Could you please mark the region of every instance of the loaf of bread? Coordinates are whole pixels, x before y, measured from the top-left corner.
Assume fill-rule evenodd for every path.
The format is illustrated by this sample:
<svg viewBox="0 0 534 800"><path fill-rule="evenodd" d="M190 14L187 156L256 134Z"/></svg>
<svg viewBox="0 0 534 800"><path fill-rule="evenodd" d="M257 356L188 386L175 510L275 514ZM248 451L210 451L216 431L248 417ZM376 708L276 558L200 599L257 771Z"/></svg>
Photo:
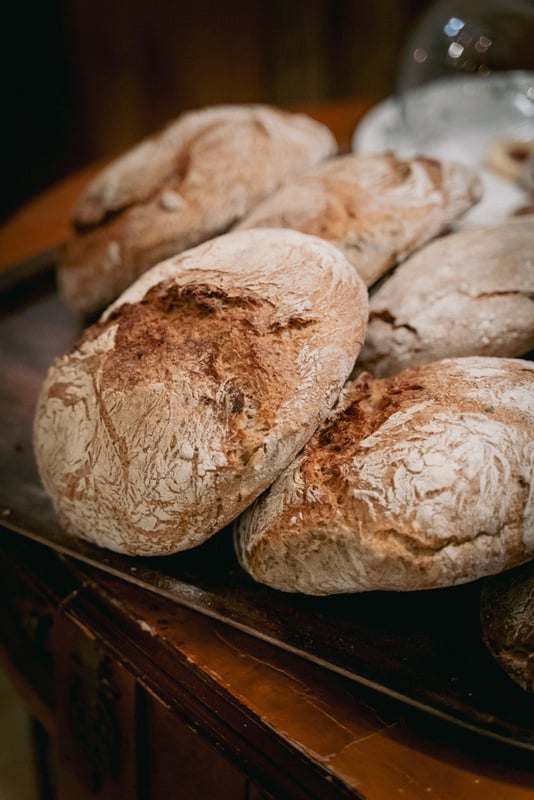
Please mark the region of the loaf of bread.
<svg viewBox="0 0 534 800"><path fill-rule="evenodd" d="M339 404L294 461L262 497L235 522L235 545L241 565L258 581L281 590L319 595L370 590L402 591L451 586L501 572L534 557L534 363L525 360L475 357L450 359L406 370L391 378L375 379L365 372L344 388Z"/></svg>
<svg viewBox="0 0 534 800"><path fill-rule="evenodd" d="M475 355L507 357L522 356L534 347L534 215L507 220L496 224L464 229L432 241L398 267L394 274L386 279L371 297L369 327L358 365L379 377L393 374L405 368L447 357Z"/></svg>
<svg viewBox="0 0 534 800"><path fill-rule="evenodd" d="M400 159L392 153L367 155L347 155L331 159L289 182L254 208L237 226L242 229L253 227L289 227L324 238L338 246L357 269L368 287L392 267L425 242L445 230L480 198L481 184L475 173L466 166L419 157Z"/></svg>
<svg viewBox="0 0 534 800"><path fill-rule="evenodd" d="M508 675L527 692L534 692L534 559L526 564L483 581L481 592L481 624L484 642L493 656Z"/></svg>
<svg viewBox="0 0 534 800"><path fill-rule="evenodd" d="M326 127L306 116L259 105L243 106L214 106L184 114L157 135L144 141L105 169L89 186L80 199L74 213L75 236L68 245L58 271L59 289L64 302L73 309L84 312L100 310L115 298L143 272L160 261L226 230L262 199L295 174L308 168L336 151L335 139Z"/></svg>
<svg viewBox="0 0 534 800"><path fill-rule="evenodd" d="M42 481L67 532L124 554L162 555L193 547L226 525L268 486L303 446L336 401L364 339L368 310L367 289L338 249L322 240L292 231L255 230L222 235L157 265L138 279L86 332L75 347L51 366L39 396L34 425L35 453Z"/></svg>

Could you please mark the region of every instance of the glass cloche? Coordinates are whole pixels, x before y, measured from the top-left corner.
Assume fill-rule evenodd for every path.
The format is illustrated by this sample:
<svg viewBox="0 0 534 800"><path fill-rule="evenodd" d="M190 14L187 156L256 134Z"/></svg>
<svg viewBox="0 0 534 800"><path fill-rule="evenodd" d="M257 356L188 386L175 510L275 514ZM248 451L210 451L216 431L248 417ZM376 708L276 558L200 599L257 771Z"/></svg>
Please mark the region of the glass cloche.
<svg viewBox="0 0 534 800"><path fill-rule="evenodd" d="M406 44L399 66L396 94L373 109L358 126L353 139L353 148L357 153L391 149L402 155L420 153L463 161L478 169L484 184L484 199L466 216L466 223L495 220L531 203L534 186L534 0L440 0L431 5L412 32Z"/></svg>

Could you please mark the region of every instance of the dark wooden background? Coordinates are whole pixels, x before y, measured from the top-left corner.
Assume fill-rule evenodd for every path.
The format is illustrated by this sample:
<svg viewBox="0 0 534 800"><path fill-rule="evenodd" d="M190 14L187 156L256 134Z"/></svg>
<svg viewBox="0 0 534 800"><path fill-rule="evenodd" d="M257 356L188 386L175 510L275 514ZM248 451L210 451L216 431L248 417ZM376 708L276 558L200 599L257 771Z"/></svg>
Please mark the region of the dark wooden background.
<svg viewBox="0 0 534 800"><path fill-rule="evenodd" d="M363 97L380 98L394 90L396 69L403 43L416 18L429 4L429 0L143 0L30 0L24 3L9 2L3 13L2 76L2 183L0 220L8 215L35 192L88 162L123 150L186 109L219 102L265 102L290 106Z"/></svg>

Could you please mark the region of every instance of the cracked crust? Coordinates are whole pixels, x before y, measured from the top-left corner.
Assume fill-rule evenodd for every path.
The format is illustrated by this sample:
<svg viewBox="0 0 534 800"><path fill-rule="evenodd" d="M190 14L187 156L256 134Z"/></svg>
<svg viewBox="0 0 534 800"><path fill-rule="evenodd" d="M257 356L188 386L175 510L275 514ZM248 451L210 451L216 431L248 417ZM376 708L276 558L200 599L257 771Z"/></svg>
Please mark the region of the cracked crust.
<svg viewBox="0 0 534 800"><path fill-rule="evenodd" d="M385 281L371 298L369 327L358 365L378 377L391 375L405 368L443 358L474 355L508 357L522 356L534 348L534 215L497 224L462 230L431 242L398 267L394 275Z"/></svg>
<svg viewBox="0 0 534 800"><path fill-rule="evenodd" d="M347 385L335 410L295 460L260 499L236 523L235 543L241 564L257 580L282 590L318 594L382 590L404 591L449 586L499 572L534 557L534 364L519 359L472 358L446 360L415 368L386 379L374 379L366 372Z"/></svg>
<svg viewBox="0 0 534 800"><path fill-rule="evenodd" d="M255 227L289 227L324 238L340 248L368 286L425 242L447 229L455 219L462 215L481 197L481 184L473 171L461 164L442 162L423 157L400 159L392 153L369 155L349 155L331 159L289 182L253 209L236 227L241 229Z"/></svg>
<svg viewBox="0 0 534 800"><path fill-rule="evenodd" d="M496 660L509 676L513 680L526 691L534 693L534 560L527 564L484 581L481 593L481 622L484 642Z"/></svg>
<svg viewBox="0 0 534 800"><path fill-rule="evenodd" d="M101 309L115 298L143 272L160 261L225 231L254 205L295 174L310 167L336 151L335 139L326 127L306 116L259 105L222 105L185 113L158 134L142 142L101 172L81 196L74 213L75 236L68 245L58 271L59 288L64 302L74 310L89 312Z"/></svg>
<svg viewBox="0 0 534 800"><path fill-rule="evenodd" d="M273 481L308 439L335 402L355 360L364 337L368 308L367 289L339 251L324 241L294 232L261 230L223 235L152 268L127 290L83 336L76 346L50 368L39 397L34 426L35 453L41 477L67 532L111 549L130 554L161 555L196 546L227 524Z"/></svg>

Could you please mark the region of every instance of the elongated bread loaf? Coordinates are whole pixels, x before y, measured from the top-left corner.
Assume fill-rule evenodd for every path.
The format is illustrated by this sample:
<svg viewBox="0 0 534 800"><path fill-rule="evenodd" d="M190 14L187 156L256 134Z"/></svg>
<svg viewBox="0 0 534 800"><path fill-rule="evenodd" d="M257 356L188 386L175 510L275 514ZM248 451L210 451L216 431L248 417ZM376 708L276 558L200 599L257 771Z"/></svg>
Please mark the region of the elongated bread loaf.
<svg viewBox="0 0 534 800"><path fill-rule="evenodd" d="M358 365L379 377L390 375L405 368L447 357L475 355L507 357L522 356L534 347L534 216L525 216L500 223L462 230L429 243L397 268L396 272L383 283L371 297L369 327Z"/></svg>
<svg viewBox="0 0 534 800"><path fill-rule="evenodd" d="M74 213L75 237L69 244L58 270L58 283L64 302L73 309L88 312L101 309L116 297L143 272L162 260L223 232L284 181L336 151L335 139L326 127L306 116L259 105L231 106L212 107L184 114L157 135L144 141L113 163L94 179L80 199Z"/></svg>
<svg viewBox="0 0 534 800"><path fill-rule="evenodd" d="M368 287L392 267L425 242L448 228L452 222L468 210L480 198L481 184L474 172L464 165L419 157L400 159L392 153L367 155L347 155L328 160L288 183L253 209L236 227L243 229L253 227L289 227L327 239L339 247L357 270Z"/></svg>
<svg viewBox="0 0 534 800"><path fill-rule="evenodd" d="M534 363L519 359L471 358L445 360L405 371L388 379L373 379L367 372L345 388L338 406L291 465L236 524L236 548L242 565L256 580L282 590L318 594L382 590L401 591L450 586L494 574L534 557Z"/></svg>
<svg viewBox="0 0 534 800"><path fill-rule="evenodd" d="M165 555L197 545L229 522L271 483L307 441L336 400L363 342L368 312L367 290L341 252L322 240L291 231L260 230L223 235L154 267L133 284L84 335L74 349L51 366L42 388L35 417L34 445L41 478L67 531L108 548L130 554Z"/></svg>

